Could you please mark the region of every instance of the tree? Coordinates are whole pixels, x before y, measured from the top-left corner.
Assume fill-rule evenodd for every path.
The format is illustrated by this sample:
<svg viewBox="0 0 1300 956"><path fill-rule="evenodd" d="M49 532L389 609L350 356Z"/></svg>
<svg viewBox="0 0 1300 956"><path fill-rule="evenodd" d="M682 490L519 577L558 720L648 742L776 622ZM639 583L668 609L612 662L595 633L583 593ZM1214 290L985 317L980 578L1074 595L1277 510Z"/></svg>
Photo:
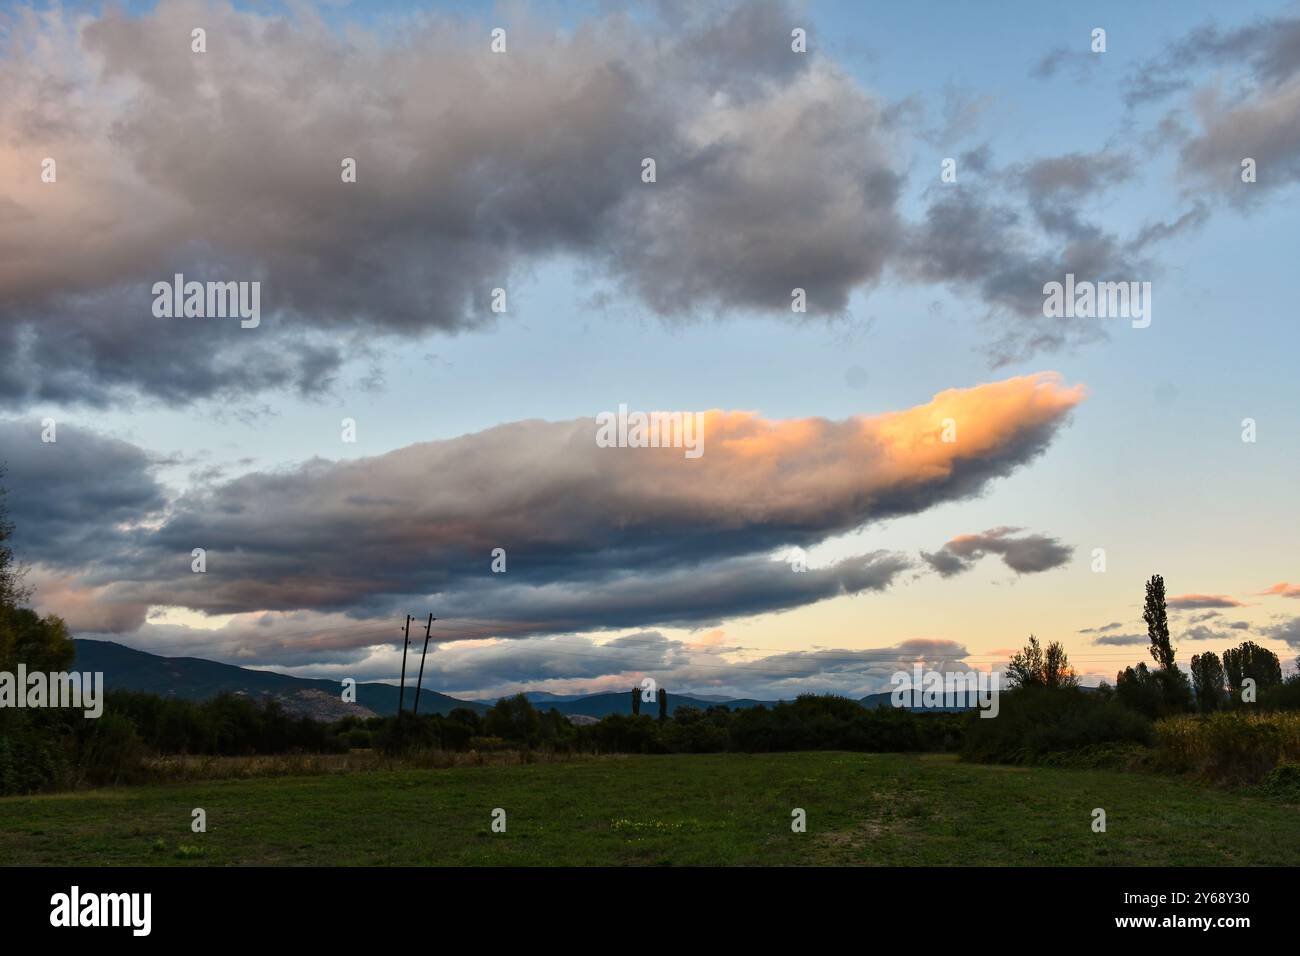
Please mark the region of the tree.
<svg viewBox="0 0 1300 956"><path fill-rule="evenodd" d="M1143 661L1135 667L1130 666L1117 674L1115 693L1119 702L1130 709L1154 719L1161 712L1163 701L1163 690L1153 674Z"/></svg>
<svg viewBox="0 0 1300 956"><path fill-rule="evenodd" d="M5 610L19 606L29 595L29 591L22 585L23 569L16 561L11 550L6 543L14 533L14 525L9 521L6 500L6 490L0 484L0 616ZM4 466L0 464L0 480L5 472Z"/></svg>
<svg viewBox="0 0 1300 956"><path fill-rule="evenodd" d="M1223 703L1225 683L1225 675L1223 666L1216 654L1211 651L1200 655L1193 655L1191 662L1191 674L1198 708L1206 713L1220 709Z"/></svg>
<svg viewBox="0 0 1300 956"><path fill-rule="evenodd" d="M1226 650L1223 656L1223 665L1229 684L1235 695L1241 690L1245 679L1250 678L1254 680L1258 691L1282 684L1280 661L1275 653L1250 641L1245 641L1237 648Z"/></svg>
<svg viewBox="0 0 1300 956"><path fill-rule="evenodd" d="M488 735L498 737L511 742L533 744L539 740L541 731L541 716L523 693L510 697L503 697L486 713L483 723L484 729Z"/></svg>
<svg viewBox="0 0 1300 956"><path fill-rule="evenodd" d="M75 645L63 620L53 614L42 617L28 608L10 608L0 623L0 671L14 672L20 662L29 670L53 673L66 671L72 666L76 652Z"/></svg>
<svg viewBox="0 0 1300 956"><path fill-rule="evenodd" d="M1170 641L1164 579L1159 575L1153 575L1146 585L1146 594L1143 618L1147 625L1150 642L1150 652L1155 662L1161 669L1170 670L1174 667L1175 651Z"/></svg>
<svg viewBox="0 0 1300 956"><path fill-rule="evenodd" d="M1031 634L1027 645L1012 657L1006 672L1009 684L1013 687L1040 687L1051 689L1078 686L1078 677L1068 661L1068 656L1060 642L1051 642L1044 651L1035 636Z"/></svg>

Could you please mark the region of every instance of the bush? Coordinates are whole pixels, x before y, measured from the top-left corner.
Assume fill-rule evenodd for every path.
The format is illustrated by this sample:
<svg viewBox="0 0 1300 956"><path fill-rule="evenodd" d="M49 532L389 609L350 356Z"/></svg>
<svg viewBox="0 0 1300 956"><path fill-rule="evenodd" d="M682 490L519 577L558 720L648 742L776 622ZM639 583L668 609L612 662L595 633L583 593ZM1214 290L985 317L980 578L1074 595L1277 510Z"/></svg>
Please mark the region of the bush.
<svg viewBox="0 0 1300 956"><path fill-rule="evenodd" d="M40 720L29 712L0 712L0 795L29 794L71 785L74 775L71 763L68 758L65 738L49 720Z"/></svg>
<svg viewBox="0 0 1300 956"><path fill-rule="evenodd" d="M1300 714L1285 712L1270 712L1233 710L1200 717L1187 716L1162 720L1155 727L1159 743L1157 758L1160 766L1171 771L1196 773L1216 781L1228 783L1255 783L1265 779L1281 760L1300 761Z"/></svg>
<svg viewBox="0 0 1300 956"><path fill-rule="evenodd" d="M1287 801L1300 803L1300 764L1290 763L1284 763L1274 768L1265 778L1260 786L1261 791L1267 795Z"/></svg>
<svg viewBox="0 0 1300 956"><path fill-rule="evenodd" d="M975 714L967 715L962 750L963 758L984 762L1032 763L1041 761L1048 753L1080 751L1085 748L1117 744L1150 745L1153 741L1152 726L1144 716L1113 700L1075 688L1050 689L1026 687L1001 694L999 715L994 718L982 718Z"/></svg>
<svg viewBox="0 0 1300 956"><path fill-rule="evenodd" d="M86 781L95 784L112 784L138 779L141 774L146 748L136 732L135 725L129 718L117 713L106 713L96 719L80 744L79 770Z"/></svg>

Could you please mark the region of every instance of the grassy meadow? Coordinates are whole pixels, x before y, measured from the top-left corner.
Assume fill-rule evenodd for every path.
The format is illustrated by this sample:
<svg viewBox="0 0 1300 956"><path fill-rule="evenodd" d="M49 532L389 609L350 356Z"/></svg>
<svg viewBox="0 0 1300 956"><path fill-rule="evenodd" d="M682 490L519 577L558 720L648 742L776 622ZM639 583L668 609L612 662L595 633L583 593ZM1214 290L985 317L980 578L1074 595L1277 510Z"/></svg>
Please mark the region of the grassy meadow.
<svg viewBox="0 0 1300 956"><path fill-rule="evenodd" d="M1300 805L1206 786L1186 778L1120 771L972 764L947 755L808 753L635 756L429 769L383 769L298 776L193 781L0 799L0 861L7 865L974 865L1294 865L1300 862ZM506 810L506 833L491 832L491 812L497 806ZM206 810L207 833L191 833L191 810ZM806 810L807 833L791 832L791 810ZM1092 810L1106 809L1107 833L1092 832Z"/></svg>

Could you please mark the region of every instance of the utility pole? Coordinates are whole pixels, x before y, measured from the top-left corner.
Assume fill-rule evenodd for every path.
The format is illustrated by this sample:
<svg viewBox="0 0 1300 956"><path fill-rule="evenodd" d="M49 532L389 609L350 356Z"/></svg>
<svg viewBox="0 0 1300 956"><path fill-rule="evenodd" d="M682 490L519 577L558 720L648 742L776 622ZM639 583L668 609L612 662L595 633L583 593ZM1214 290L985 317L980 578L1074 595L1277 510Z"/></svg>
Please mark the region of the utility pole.
<svg viewBox="0 0 1300 956"><path fill-rule="evenodd" d="M409 629L412 618L408 613L406 618L406 622L404 630L404 642L400 688L399 693L399 704L398 717L402 713L404 701L404 680L407 650L409 647Z"/></svg>
<svg viewBox="0 0 1300 956"><path fill-rule="evenodd" d="M422 684L422 678L423 670L427 648L430 638L431 626L436 619L430 612L428 621L426 625L426 635L420 665L415 698L413 713L418 715L418 708Z"/></svg>

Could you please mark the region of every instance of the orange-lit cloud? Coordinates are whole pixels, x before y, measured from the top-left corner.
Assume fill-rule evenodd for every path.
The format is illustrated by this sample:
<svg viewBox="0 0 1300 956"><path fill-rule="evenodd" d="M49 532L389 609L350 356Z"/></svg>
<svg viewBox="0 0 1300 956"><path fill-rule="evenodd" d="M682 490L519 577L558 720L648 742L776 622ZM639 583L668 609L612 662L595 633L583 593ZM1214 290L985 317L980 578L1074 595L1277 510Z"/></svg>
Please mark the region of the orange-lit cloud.
<svg viewBox="0 0 1300 956"><path fill-rule="evenodd" d="M155 495L137 496L159 520L133 526L130 513L116 513L111 527L98 527L92 505L105 487L135 487L135 472L151 467L148 454L100 456L103 439L82 429L68 429L59 442L106 465L54 477L39 444L15 442L10 463L11 501L20 529L39 520L54 533L31 556L53 574L78 577L90 596L131 608L172 607L216 615L298 612L383 619L412 603L454 607L457 618L505 621L513 634L659 626L716 626L731 618L797 607L836 597L886 589L913 561L907 555L877 550L798 573L770 555L977 494L1043 452L1085 394L1082 386L1067 386L1052 372L941 392L930 401L906 410L844 419L771 420L752 412L706 412L701 457L686 458L681 448L603 447L595 417L565 422L519 421L449 440L417 443L382 455L334 462L317 459L294 469L250 473L159 504ZM498 546L508 553L508 573L490 574L489 557ZM206 547L208 574L190 572L190 550ZM115 630L130 622L118 608L96 629ZM60 498L50 501L41 489L62 478ZM64 528L76 528L73 540L55 540Z"/></svg>
<svg viewBox="0 0 1300 956"><path fill-rule="evenodd" d="M1300 598L1300 584L1290 584L1286 582L1280 582L1257 594L1263 595L1270 595L1287 597L1292 598Z"/></svg>

